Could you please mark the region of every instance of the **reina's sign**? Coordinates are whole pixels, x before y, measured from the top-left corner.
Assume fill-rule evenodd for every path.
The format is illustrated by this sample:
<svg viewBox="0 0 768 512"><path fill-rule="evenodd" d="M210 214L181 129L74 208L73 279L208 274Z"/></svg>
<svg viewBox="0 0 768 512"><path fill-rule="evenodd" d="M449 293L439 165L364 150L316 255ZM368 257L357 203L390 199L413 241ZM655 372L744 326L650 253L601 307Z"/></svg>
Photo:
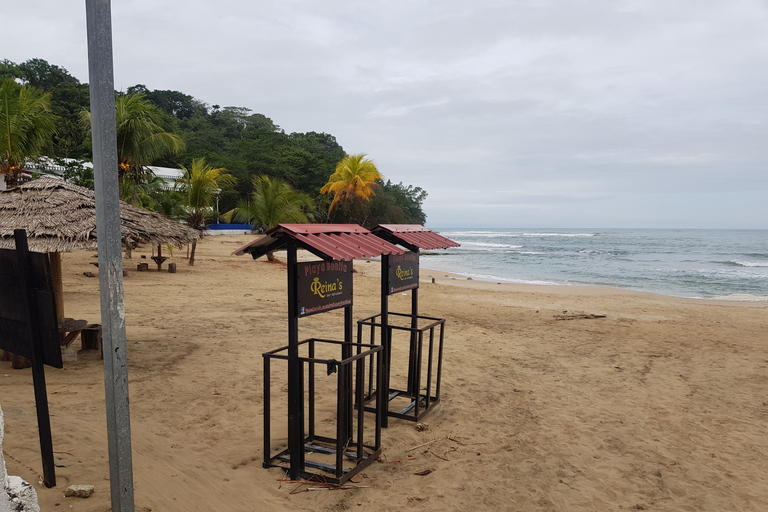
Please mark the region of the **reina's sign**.
<svg viewBox="0 0 768 512"><path fill-rule="evenodd" d="M299 316L302 317L352 305L353 286L352 267L352 262L334 260L330 261L303 262L297 264L297 276L298 292L297 296Z"/></svg>
<svg viewBox="0 0 768 512"><path fill-rule="evenodd" d="M401 255L391 255L389 258L388 281L388 289L390 295L402 291L418 288L419 284L419 256L418 252L408 251Z"/></svg>

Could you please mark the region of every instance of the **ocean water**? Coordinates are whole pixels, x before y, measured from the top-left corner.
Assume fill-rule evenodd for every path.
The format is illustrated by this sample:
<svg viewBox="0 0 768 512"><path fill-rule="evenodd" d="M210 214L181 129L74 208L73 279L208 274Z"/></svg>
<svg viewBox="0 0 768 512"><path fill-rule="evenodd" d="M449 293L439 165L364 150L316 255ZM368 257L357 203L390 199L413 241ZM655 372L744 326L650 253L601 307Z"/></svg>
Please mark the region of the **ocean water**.
<svg viewBox="0 0 768 512"><path fill-rule="evenodd" d="M681 297L768 301L768 230L631 229L433 229L441 234L459 243L462 247L430 252L421 256L420 266L445 271L487 281L552 285L594 285L650 292Z"/></svg>

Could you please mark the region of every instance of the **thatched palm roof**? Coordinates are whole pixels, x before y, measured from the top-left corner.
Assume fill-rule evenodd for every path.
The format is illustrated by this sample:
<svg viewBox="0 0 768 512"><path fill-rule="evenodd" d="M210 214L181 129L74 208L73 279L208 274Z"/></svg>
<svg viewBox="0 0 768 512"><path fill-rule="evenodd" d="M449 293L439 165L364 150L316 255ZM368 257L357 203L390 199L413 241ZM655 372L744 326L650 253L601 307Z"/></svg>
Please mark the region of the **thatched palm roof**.
<svg viewBox="0 0 768 512"><path fill-rule="evenodd" d="M63 252L78 249L92 249L97 247L95 196L93 191L56 178L40 178L10 190L0 192L0 248L15 248L13 230L21 228L26 229L30 250L40 252ZM169 220L159 214L136 207L121 201L121 234L123 242L179 245L200 237L198 232L180 223Z"/></svg>

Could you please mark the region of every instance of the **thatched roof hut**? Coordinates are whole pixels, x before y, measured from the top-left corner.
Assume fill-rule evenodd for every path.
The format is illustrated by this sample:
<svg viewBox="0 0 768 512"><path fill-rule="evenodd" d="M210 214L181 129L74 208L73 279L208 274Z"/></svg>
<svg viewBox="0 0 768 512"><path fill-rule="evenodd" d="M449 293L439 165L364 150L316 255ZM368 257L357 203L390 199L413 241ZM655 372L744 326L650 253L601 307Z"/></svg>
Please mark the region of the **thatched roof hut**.
<svg viewBox="0 0 768 512"><path fill-rule="evenodd" d="M57 253L80 249L96 249L97 245L95 195L93 191L56 178L40 178L10 190L0 192L0 248L15 248L13 230L21 228L26 229L30 251ZM121 233L123 244L140 243L180 245L199 238L199 233L183 224L169 220L159 214L136 207L121 201Z"/></svg>

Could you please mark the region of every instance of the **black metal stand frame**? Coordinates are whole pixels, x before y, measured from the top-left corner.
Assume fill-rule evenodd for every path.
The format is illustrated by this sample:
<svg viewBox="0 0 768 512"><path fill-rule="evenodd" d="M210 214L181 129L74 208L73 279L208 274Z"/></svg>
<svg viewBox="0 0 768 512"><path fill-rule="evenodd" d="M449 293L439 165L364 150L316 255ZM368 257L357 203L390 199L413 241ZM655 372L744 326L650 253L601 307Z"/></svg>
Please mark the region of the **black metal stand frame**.
<svg viewBox="0 0 768 512"><path fill-rule="evenodd" d="M392 362L391 357L392 335L393 330L410 332L408 389L404 390L390 388L388 375L379 377L375 388L371 369L365 395L366 405L376 400L376 407L366 407L366 411L375 412L379 409L381 400L377 400L380 389L388 389L386 404L384 408L386 416L413 421L418 421L439 403L441 380L445 319L409 314L388 312L388 316L410 319L411 327L386 324L386 336L381 336L386 344L385 359L387 363L386 373L391 372ZM382 313L358 320L358 343L364 338L364 327L370 328L370 345L375 343L377 329L382 330ZM424 335L428 331L427 374L425 390L421 391L421 379L424 354ZM390 410L390 404L395 398L404 396L410 398L410 403L401 410ZM437 367L434 373L435 330L439 327L437 346ZM430 322L422 327L418 327L419 320ZM434 394L432 394L433 377L435 381ZM382 385L385 379L388 384Z"/></svg>
<svg viewBox="0 0 768 512"><path fill-rule="evenodd" d="M369 369L368 381L371 385L376 375L377 385L381 387L383 347L370 344L352 343L323 339L311 338L301 341L298 345L306 345L308 357L298 357L299 365L298 383L303 387L305 366L308 374L308 394L307 407L308 431L303 441L302 466L298 476L306 479L340 485L376 460L381 455L381 437L382 407L372 409L361 406L367 401L365 395L366 365ZM264 362L264 458L263 467L280 467L290 473L296 469L291 466L291 449L287 448L272 454L271 441L271 406L270 387L272 359L290 361L289 346L285 346L263 354ZM336 407L336 438L316 435L315 393L316 365L320 365L328 376L337 372ZM315 358L316 344L336 345L340 351L341 360ZM371 410L376 413L374 423L374 445L365 445L365 410ZM331 464L306 458L310 454L335 455L335 462ZM357 410L357 425L353 428L353 408ZM318 469L325 473L313 473L306 468ZM356 354L352 354L352 348L356 348ZM353 375L355 384L352 390Z"/></svg>

